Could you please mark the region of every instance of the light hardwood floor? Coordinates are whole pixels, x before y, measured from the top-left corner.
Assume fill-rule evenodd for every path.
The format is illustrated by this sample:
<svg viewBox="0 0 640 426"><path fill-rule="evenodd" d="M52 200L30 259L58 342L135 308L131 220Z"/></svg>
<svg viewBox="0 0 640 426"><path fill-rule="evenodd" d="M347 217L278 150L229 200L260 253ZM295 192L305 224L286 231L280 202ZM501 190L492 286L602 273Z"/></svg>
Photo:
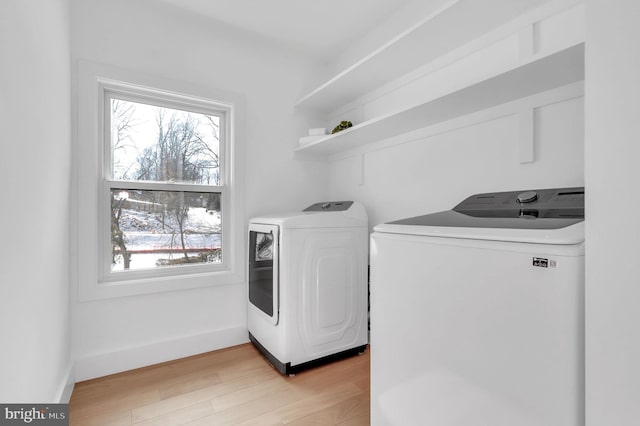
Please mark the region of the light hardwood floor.
<svg viewBox="0 0 640 426"><path fill-rule="evenodd" d="M363 355L355 356L298 373L295 377L281 376L250 343L234 347L88 381L76 383L70 402L70 424L80 426L101 425L194 425L369 425L369 350Z"/></svg>

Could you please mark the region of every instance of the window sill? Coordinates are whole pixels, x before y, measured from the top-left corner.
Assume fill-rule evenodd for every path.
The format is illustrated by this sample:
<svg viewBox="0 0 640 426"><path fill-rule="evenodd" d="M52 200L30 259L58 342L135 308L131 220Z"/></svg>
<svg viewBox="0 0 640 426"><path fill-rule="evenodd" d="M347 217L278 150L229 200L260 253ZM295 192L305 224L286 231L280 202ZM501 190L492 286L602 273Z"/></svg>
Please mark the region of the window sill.
<svg viewBox="0 0 640 426"><path fill-rule="evenodd" d="M80 302L113 298L159 293L165 292L230 285L243 284L243 279L241 275L230 270L217 271L166 276L159 276L140 278L127 278L120 280L113 280L98 282L92 285L80 286L79 298Z"/></svg>

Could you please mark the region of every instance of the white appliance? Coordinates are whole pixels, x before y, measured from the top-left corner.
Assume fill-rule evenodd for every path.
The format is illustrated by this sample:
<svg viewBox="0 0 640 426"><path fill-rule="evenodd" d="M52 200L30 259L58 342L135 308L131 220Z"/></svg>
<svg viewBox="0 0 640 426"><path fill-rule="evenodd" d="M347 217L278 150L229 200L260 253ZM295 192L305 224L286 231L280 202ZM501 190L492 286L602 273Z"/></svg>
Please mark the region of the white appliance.
<svg viewBox="0 0 640 426"><path fill-rule="evenodd" d="M248 327L250 340L282 374L290 374L318 363L364 351L368 342L368 227L366 211L361 204L350 201L316 203L299 212L254 218L249 222L249 244Z"/></svg>
<svg viewBox="0 0 640 426"><path fill-rule="evenodd" d="M563 188L473 195L451 210L375 226L371 239L371 421L372 425L497 426L584 426L584 188Z"/></svg>

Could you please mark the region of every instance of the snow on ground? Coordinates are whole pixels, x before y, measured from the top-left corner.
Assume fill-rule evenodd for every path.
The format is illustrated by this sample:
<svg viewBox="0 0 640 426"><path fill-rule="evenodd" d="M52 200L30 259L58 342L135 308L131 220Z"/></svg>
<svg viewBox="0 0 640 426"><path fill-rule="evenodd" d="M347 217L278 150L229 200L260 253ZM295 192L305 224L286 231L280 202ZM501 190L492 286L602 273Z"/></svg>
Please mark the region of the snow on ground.
<svg viewBox="0 0 640 426"><path fill-rule="evenodd" d="M155 267L157 259L165 259L177 256L182 256L182 245L179 227L175 216L165 213L164 222L161 213L141 211L134 209L123 209L120 219L120 228L124 233L127 250L132 251L131 269L143 269ZM204 208L190 208L185 222L184 231L185 246L189 249L204 251L221 247L221 222L219 212L208 211ZM111 266L114 271L124 269L121 260L116 264ZM165 252L168 250L176 250L173 254ZM153 253L154 250L162 250L162 253Z"/></svg>
<svg viewBox="0 0 640 426"><path fill-rule="evenodd" d="M131 209L123 209L120 221L120 229L126 234L130 232L146 232L155 234L162 233L179 233L179 228L177 220L173 214L165 214L163 226L163 221L162 214L157 212L148 212ZM185 233L219 233L221 229L221 220L218 212L208 211L204 208L189 208L188 215L185 225Z"/></svg>
<svg viewBox="0 0 640 426"><path fill-rule="evenodd" d="M131 258L130 270L148 269L152 269L157 267L156 262L161 259L166 259L168 254L134 254ZM111 272L124 271L124 265L121 259L117 259L117 263L111 265Z"/></svg>
<svg viewBox="0 0 640 426"><path fill-rule="evenodd" d="M125 243L128 251L135 251L161 249L173 249L177 251L182 251L182 241L179 233L171 234L132 233L126 233ZM220 234L184 234L186 248L191 249L211 249L220 247Z"/></svg>
<svg viewBox="0 0 640 426"><path fill-rule="evenodd" d="M123 209L120 221L120 228L125 234L125 243L129 251L161 249L181 249L182 245L179 225L175 216L171 214L165 214L164 223L161 213L140 211L131 209ZM210 213L204 208L190 208L184 226L184 236L186 248L200 248L207 249L220 247L220 236L221 226L220 217L217 212Z"/></svg>

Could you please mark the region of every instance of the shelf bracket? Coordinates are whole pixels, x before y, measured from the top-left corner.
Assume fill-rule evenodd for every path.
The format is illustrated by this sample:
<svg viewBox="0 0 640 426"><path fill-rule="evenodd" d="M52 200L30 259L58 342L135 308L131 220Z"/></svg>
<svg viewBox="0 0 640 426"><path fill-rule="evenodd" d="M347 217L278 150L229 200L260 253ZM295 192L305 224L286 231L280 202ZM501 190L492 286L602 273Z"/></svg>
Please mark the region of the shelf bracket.
<svg viewBox="0 0 640 426"><path fill-rule="evenodd" d="M518 114L519 122L518 138L519 146L518 145L519 153L519 162L522 164L530 163L535 161L534 144L535 146L535 112L533 107L528 107L520 110Z"/></svg>

